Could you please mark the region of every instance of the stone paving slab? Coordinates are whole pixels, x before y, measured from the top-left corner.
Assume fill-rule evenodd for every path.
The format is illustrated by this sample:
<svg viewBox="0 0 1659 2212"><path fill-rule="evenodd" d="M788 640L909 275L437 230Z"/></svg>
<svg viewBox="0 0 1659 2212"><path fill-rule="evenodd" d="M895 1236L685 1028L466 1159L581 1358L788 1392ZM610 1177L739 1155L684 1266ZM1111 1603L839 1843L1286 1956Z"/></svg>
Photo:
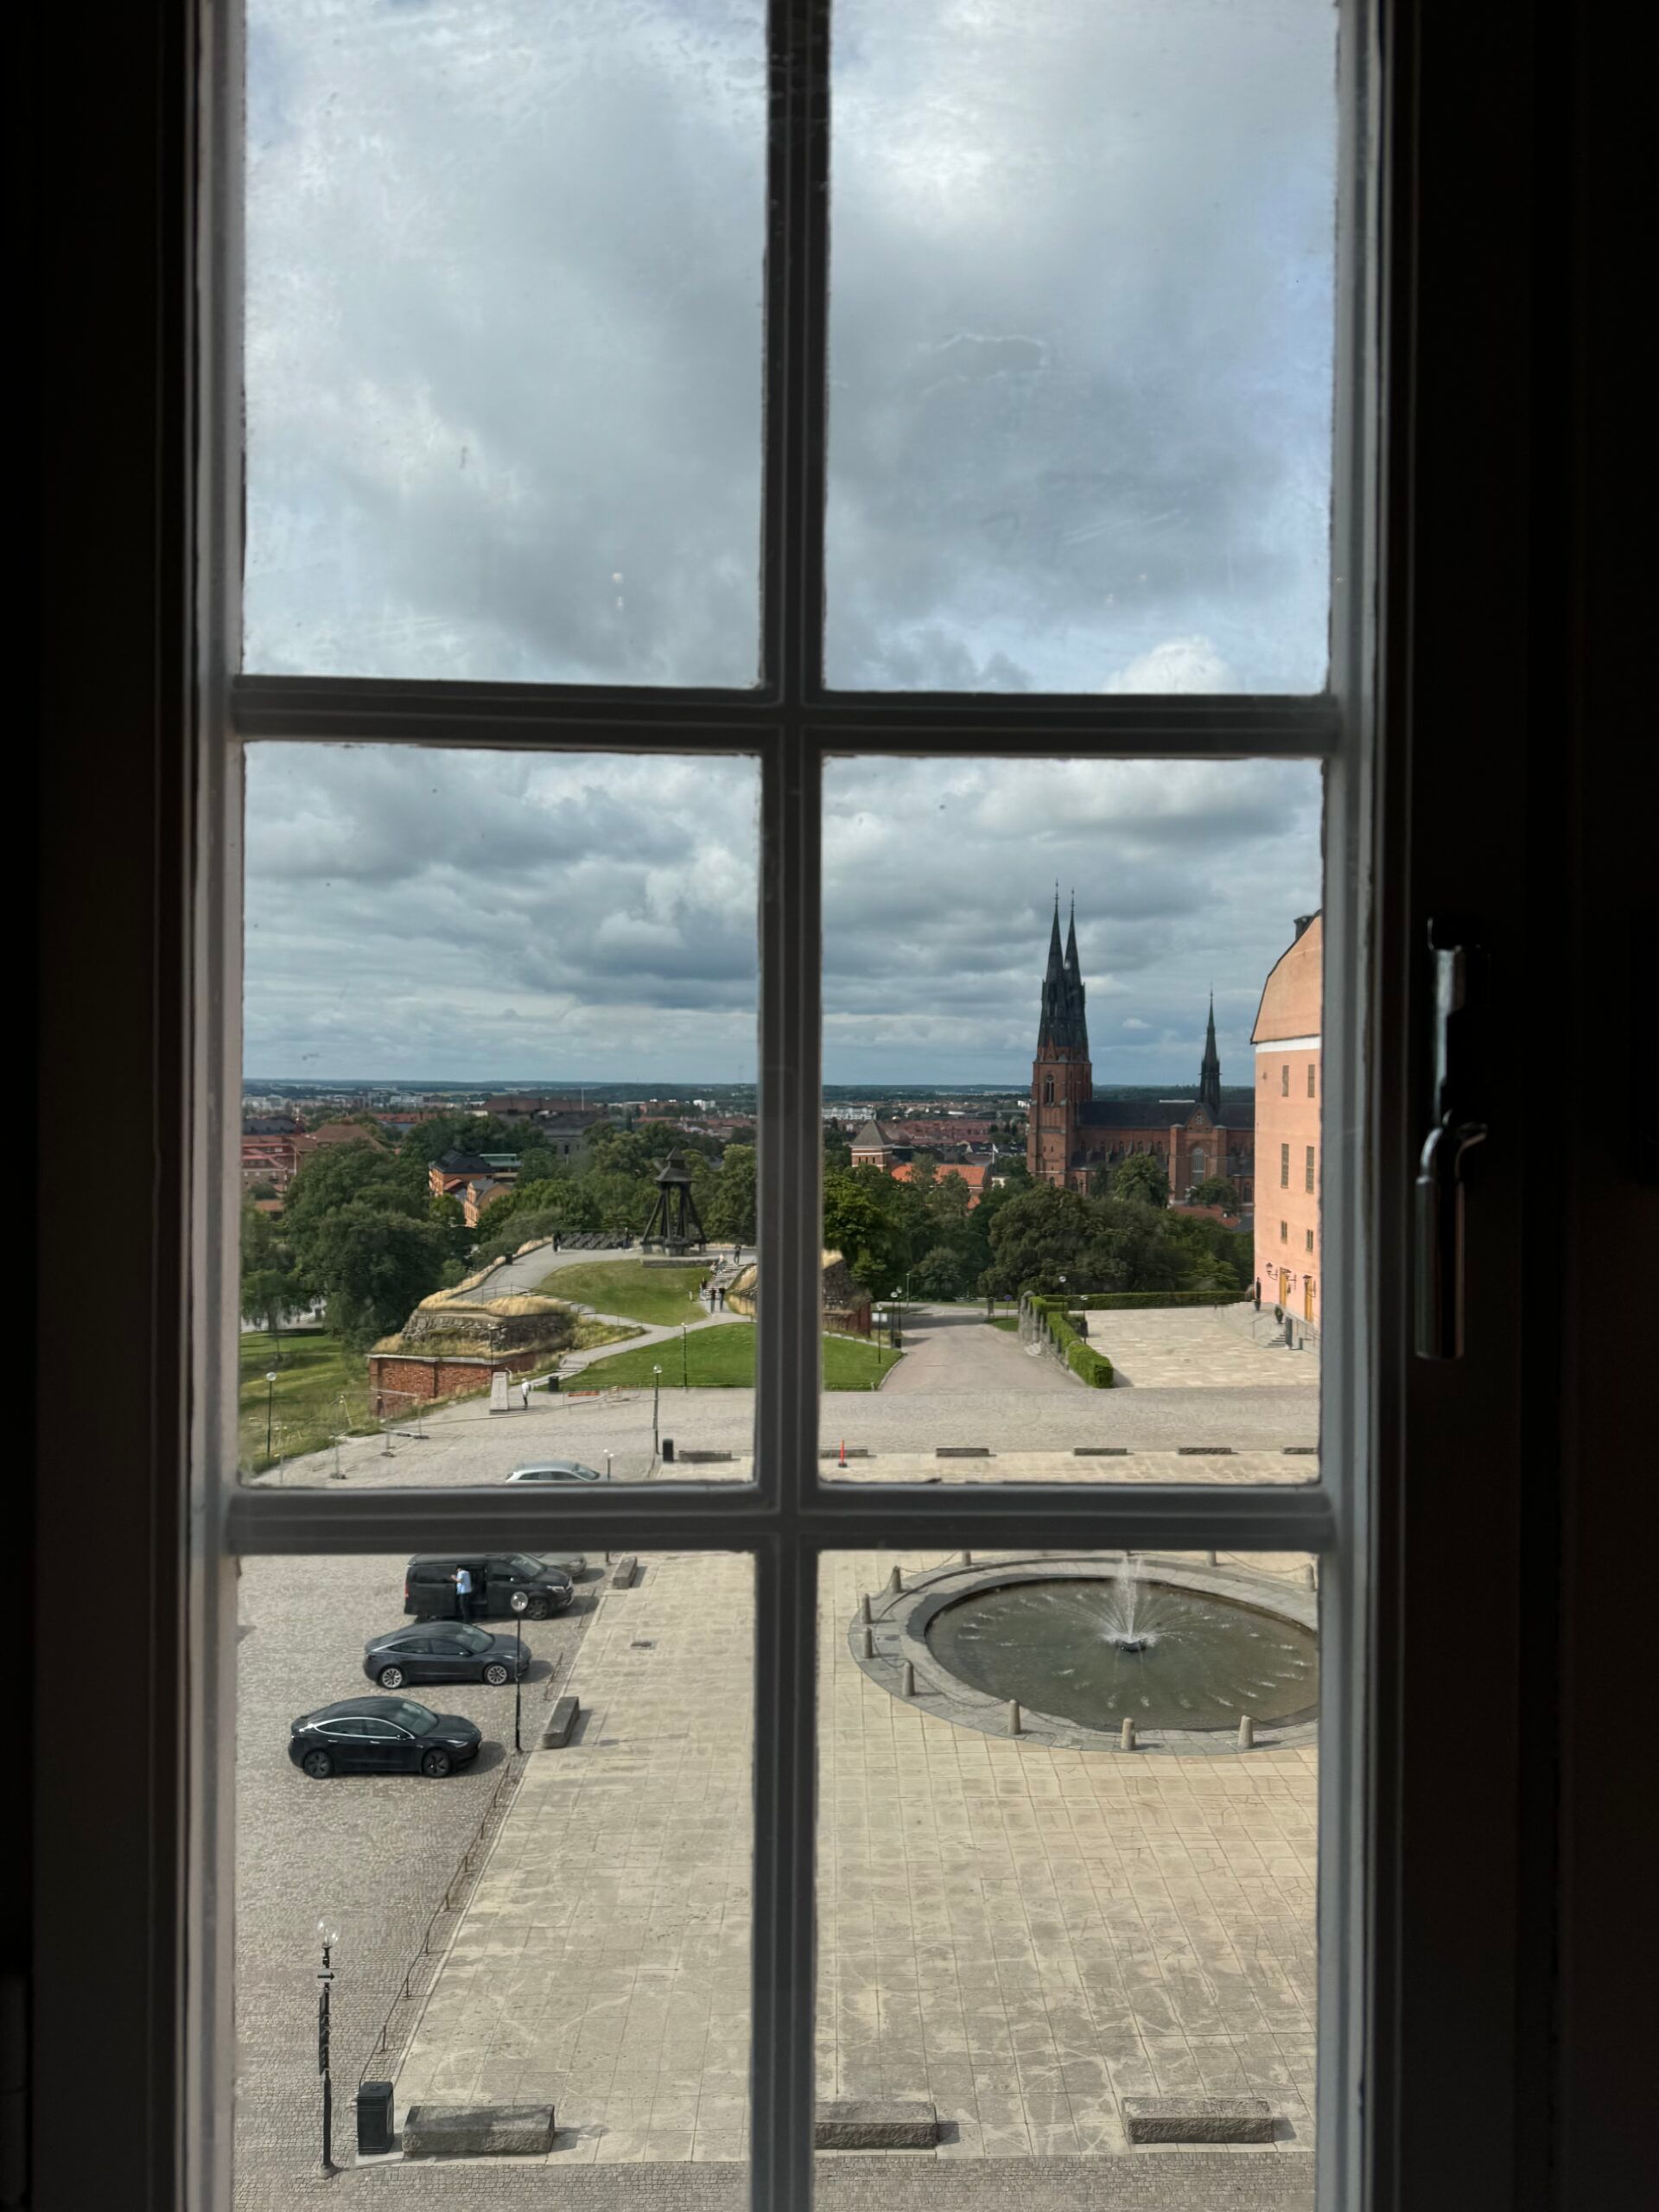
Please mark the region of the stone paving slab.
<svg viewBox="0 0 1659 2212"><path fill-rule="evenodd" d="M1128 2157L1120 2100L1128 2095L1265 2096L1288 2123L1269 2159L1307 2145L1313 2093L1315 1756L1312 1748L1146 1761L982 1736L900 1703L858 1669L845 1636L861 1591L882 1587L893 1554L832 1554L818 1630L821 1701L819 2096L824 2100L926 2098L938 2107L943 2140L922 2163ZM564 2123L549 2166L725 2163L747 2150L750 1568L738 1557L671 1555L648 1559L638 1589L607 1594L572 1676L585 1711L578 1743L533 1758L397 2081L399 2109L411 2101L555 2101Z"/></svg>
<svg viewBox="0 0 1659 2212"><path fill-rule="evenodd" d="M1193 1389L1282 1388L1287 1385L1318 1388L1319 1355L1315 1345L1299 1351L1254 1342L1220 1309L1087 1310L1085 1318L1089 1343L1113 1360L1118 1387Z"/></svg>
<svg viewBox="0 0 1659 2212"><path fill-rule="evenodd" d="M817 2212L1004 2212L1016 2203L1023 2212L1314 2212L1313 2158L1310 2153L1181 2149L1144 2150L1122 2159L1020 2158L957 2164L944 2178L937 2164L908 2154L829 2153L815 2160L814 2203ZM748 2212L748 2168L743 2164L580 2165L561 2171L553 2196L543 2162L441 2167L392 2165L348 2169L330 2182L312 2172L250 2202L250 2212L284 2212L294 2204L418 2206L421 2212Z"/></svg>

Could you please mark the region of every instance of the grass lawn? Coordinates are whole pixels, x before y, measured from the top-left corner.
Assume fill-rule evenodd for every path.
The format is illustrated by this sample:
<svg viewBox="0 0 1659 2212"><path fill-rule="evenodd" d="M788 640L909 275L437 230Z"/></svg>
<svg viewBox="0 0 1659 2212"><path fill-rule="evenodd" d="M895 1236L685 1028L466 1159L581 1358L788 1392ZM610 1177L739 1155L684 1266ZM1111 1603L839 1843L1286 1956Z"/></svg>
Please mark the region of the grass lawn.
<svg viewBox="0 0 1659 2212"><path fill-rule="evenodd" d="M753 1387L755 1330L747 1324L734 1323L690 1332L684 1341L684 1376L690 1387ZM681 1346L671 1342L643 1347L590 1364L575 1381L577 1388L650 1387L653 1365L661 1365L663 1389L681 1388L683 1372ZM868 1341L830 1334L823 1338L823 1378L826 1389L865 1389L889 1370L901 1355Z"/></svg>
<svg viewBox="0 0 1659 2212"><path fill-rule="evenodd" d="M588 1306L600 1313L615 1314L651 1325L671 1325L697 1318L704 1313L695 1294L708 1268L699 1264L647 1268L638 1260L573 1265L554 1269L537 1287L539 1294Z"/></svg>
<svg viewBox="0 0 1659 2212"><path fill-rule="evenodd" d="M349 1351L328 1332L283 1334L275 1350L268 1332L240 1337L238 1463L245 1470L257 1472L276 1461L321 1448L337 1433L373 1433L378 1426L370 1410L366 1359L361 1351ZM272 1450L266 1453L267 1398L270 1402ZM268 1387L266 1375L275 1370L276 1385Z"/></svg>
<svg viewBox="0 0 1659 2212"><path fill-rule="evenodd" d="M993 1319L989 1325L1005 1332L1018 1332L1020 1324L1017 1318L999 1316Z"/></svg>

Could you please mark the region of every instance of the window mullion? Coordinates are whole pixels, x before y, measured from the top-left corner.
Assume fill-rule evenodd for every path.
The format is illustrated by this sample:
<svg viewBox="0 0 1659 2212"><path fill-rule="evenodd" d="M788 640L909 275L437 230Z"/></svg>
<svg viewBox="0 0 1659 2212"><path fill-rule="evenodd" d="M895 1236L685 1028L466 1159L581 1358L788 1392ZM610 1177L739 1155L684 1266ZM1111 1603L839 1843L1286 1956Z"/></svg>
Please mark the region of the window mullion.
<svg viewBox="0 0 1659 2212"><path fill-rule="evenodd" d="M812 2187L815 2032L817 1707L817 1556L804 1544L779 1536L759 1546L755 1560L755 1700L752 1967L750 2202L755 2212L810 2206Z"/></svg>

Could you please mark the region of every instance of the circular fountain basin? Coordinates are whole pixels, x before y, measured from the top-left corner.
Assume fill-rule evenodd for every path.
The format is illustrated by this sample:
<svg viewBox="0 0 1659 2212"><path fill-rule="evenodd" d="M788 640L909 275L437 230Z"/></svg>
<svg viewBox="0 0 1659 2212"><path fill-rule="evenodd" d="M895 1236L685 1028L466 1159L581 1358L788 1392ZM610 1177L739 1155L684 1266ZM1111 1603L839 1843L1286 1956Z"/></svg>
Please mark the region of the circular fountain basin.
<svg viewBox="0 0 1659 2212"><path fill-rule="evenodd" d="M1062 1574L982 1586L944 1604L925 1624L925 1646L938 1666L976 1691L1087 1729L1114 1732L1127 1718L1141 1727L1183 1731L1236 1730L1242 1716L1268 1726L1311 1719L1318 1698L1318 1638L1312 1627L1233 1595L1178 1584L1149 1573L1113 1576Z"/></svg>

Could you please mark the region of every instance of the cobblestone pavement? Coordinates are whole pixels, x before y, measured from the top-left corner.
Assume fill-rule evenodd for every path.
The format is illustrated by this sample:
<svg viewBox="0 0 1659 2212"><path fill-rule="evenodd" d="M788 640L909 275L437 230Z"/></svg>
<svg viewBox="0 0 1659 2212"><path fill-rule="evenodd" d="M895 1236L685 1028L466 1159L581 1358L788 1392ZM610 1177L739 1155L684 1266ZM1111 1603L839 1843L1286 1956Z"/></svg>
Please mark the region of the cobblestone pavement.
<svg viewBox="0 0 1659 2212"><path fill-rule="evenodd" d="M925 1306L911 1307L901 1337L905 1357L882 1382L880 1395L887 1400L906 1395L955 1396L962 1392L981 1396L989 1390L1019 1399L1034 1395L1077 1396L1079 1386L1058 1363L1045 1356L1027 1354L1016 1334L988 1325L976 1309Z"/></svg>
<svg viewBox="0 0 1659 2212"><path fill-rule="evenodd" d="M893 1558L842 1553L829 1560L818 1651L821 1702L819 2079L824 2096L928 2096L947 2126L935 2165L1017 2156L1081 2160L1127 2151L1118 2101L1128 2094L1262 2094L1285 2118L1285 2154L1307 2146L1313 2074L1314 1753L1279 1748L1203 1758L1064 1751L957 1728L890 1695L852 1661L845 1634L861 1591L881 1586ZM639 1589L607 1594L571 1681L591 1709L579 1743L533 1758L398 2075L398 2101L553 2101L562 2130L548 2165L728 2162L744 2150L748 1861L748 1563L734 1557L679 1555L654 1560Z"/></svg>
<svg viewBox="0 0 1659 2212"><path fill-rule="evenodd" d="M245 2212L282 2207L319 2156L320 2107L316 2066L317 1921L325 1917L340 1934L333 2001L334 2075L340 2140L351 2138L351 2100L359 2077L388 2063L373 2056L384 2026L405 2035L415 2008L401 2001L407 1969L416 1997L436 1961L421 1951L434 1912L433 1945L441 1947L455 1919L439 1910L467 1850L512 1774L512 1691L477 1686L435 1686L414 1693L424 1702L473 1718L485 1730L486 1746L475 1765L435 1784L414 1777L343 1777L321 1784L308 1780L288 1760L289 1722L302 1711L372 1689L360 1666L367 1637L403 1622L403 1558L253 1558L244 1561L238 1592L236 1916L238 2069L236 2117L237 2203ZM537 1664L524 1688L526 1742L568 1665L594 1607L591 1581L569 1614L524 1630Z"/></svg>
<svg viewBox="0 0 1659 2212"><path fill-rule="evenodd" d="M1085 1315L1090 1342L1113 1360L1119 1387L1199 1389L1286 1387L1287 1382L1317 1389L1319 1358L1316 1346L1293 1352L1280 1345L1254 1342L1217 1309L1173 1310L1090 1312Z"/></svg>

